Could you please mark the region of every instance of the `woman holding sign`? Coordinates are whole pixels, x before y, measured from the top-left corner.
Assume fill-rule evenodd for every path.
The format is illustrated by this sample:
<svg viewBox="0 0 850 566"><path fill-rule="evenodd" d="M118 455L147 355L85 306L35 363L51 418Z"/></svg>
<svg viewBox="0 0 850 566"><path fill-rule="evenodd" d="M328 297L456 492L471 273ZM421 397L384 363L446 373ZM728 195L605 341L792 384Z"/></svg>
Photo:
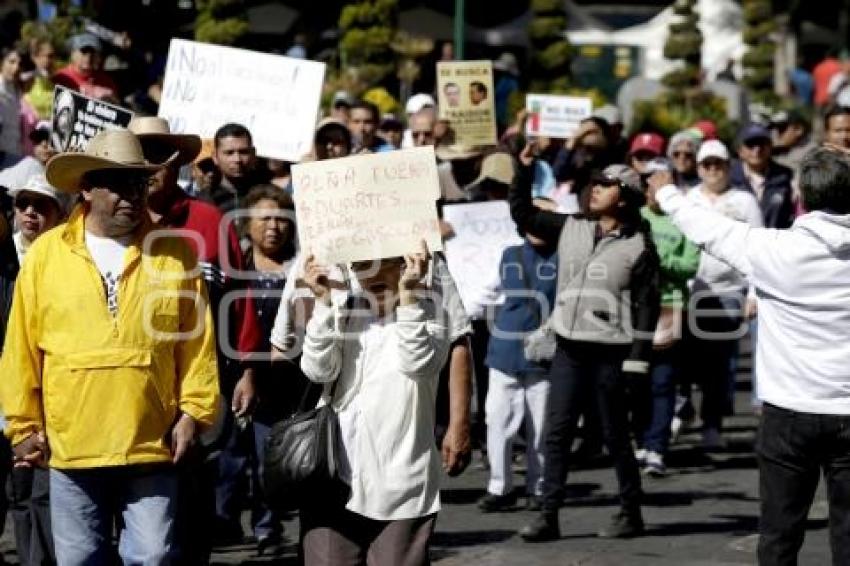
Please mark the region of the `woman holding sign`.
<svg viewBox="0 0 850 566"><path fill-rule="evenodd" d="M630 442L626 401L627 375L638 375L637 379L647 379L654 330L658 316L658 256L639 212L645 200L637 172L624 165L611 165L592 178L587 215L564 215L534 208L531 198L533 147L529 144L520 155L521 166L518 180L509 193L512 216L519 229L557 246L559 265L555 305L542 305L549 313L548 326L555 335L557 345L549 374L550 386L548 406L542 513L535 521L522 530L523 539L534 542L560 538L558 511L563 499L571 445L574 439L577 419L585 399L595 401L601 421L603 438L614 461L619 485L621 509L609 526L598 532L601 537L626 537L639 535L643 530L640 502L642 496L639 469Z"/></svg>
<svg viewBox="0 0 850 566"><path fill-rule="evenodd" d="M350 266L363 290L343 306L331 303L328 271L311 256L306 261L303 278L317 300L307 327L300 367L311 381L327 384L322 402L332 404L338 415L340 430L339 452L341 488L337 493L317 493L312 504L302 508L301 529L305 565L365 566L369 566L422 565L429 563L428 546L440 506L439 483L441 462L433 437L436 397L439 375L449 350L449 330L436 315L438 306L415 291L428 268L428 253L423 242L421 251L403 257L354 263Z"/></svg>

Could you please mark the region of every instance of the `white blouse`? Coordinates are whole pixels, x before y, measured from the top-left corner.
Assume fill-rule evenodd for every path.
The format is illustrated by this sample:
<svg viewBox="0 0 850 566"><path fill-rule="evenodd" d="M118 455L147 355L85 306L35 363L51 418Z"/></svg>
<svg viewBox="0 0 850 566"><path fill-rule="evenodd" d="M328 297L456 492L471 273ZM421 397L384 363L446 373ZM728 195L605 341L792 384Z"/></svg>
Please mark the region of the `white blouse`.
<svg viewBox="0 0 850 566"><path fill-rule="evenodd" d="M397 520L421 517L435 513L440 509L439 490L441 464L434 438L435 405L440 371L447 358L450 342L448 327L436 322L433 304L424 300L415 305L397 307L393 318L381 322L362 311L346 312L343 305L330 307L317 303L306 329L301 368L310 380L326 384L323 402L328 403L332 381L338 380L332 403L339 416L341 437L341 476L352 488L346 509L375 520Z"/></svg>

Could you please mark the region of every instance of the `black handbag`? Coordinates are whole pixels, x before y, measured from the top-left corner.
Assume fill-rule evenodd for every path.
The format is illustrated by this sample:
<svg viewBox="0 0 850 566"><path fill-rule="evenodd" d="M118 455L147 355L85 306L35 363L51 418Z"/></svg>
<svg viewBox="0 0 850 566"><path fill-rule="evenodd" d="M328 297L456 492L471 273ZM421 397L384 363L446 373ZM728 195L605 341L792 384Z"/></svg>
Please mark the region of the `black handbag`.
<svg viewBox="0 0 850 566"><path fill-rule="evenodd" d="M309 496L338 481L338 459L336 448L340 432L337 415L330 403L305 412L300 412L273 426L266 441L264 460L263 489L265 497L273 508L285 510L297 509Z"/></svg>
<svg viewBox="0 0 850 566"><path fill-rule="evenodd" d="M308 410L303 409L312 392L309 386L304 392L297 412L287 419L273 425L266 440L263 464L263 492L269 506L278 510L293 510L317 495L339 487L343 484L339 479L339 463L337 449L340 433L338 418L332 404L339 377L332 384L327 404ZM346 303L346 310L350 310L352 303L349 299Z"/></svg>

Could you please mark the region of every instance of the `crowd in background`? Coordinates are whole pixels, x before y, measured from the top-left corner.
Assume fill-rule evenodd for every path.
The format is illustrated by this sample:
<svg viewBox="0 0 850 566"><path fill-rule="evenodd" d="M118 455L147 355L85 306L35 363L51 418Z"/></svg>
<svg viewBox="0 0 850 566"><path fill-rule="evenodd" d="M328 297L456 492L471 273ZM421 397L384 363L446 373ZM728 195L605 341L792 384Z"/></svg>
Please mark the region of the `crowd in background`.
<svg viewBox="0 0 850 566"><path fill-rule="evenodd" d="M375 105L343 91L335 93L315 129L313 149L303 160L322 160L434 145L443 206L460 202L507 200L524 243L503 250L500 282L475 304L461 305L443 257L423 250L385 262L369 276L358 266L321 266L298 250L290 163L257 155L250 130L239 124L223 124L209 145L194 136L171 134L165 121L137 114L129 129L154 168L146 172L144 203L152 227L185 229L210 302L215 380L223 408L213 426L198 416L199 442L177 459L176 506L169 510L182 563L205 563L212 546L252 540L260 554L278 553L285 543L280 512L263 497L263 451L271 427L321 398L338 403L344 447L349 459L341 474L350 494L330 493L322 504L302 511L302 544L308 563L357 563L358 553L373 552L385 563L424 563L439 504L439 468L457 475L476 457L490 472L480 510L489 513L513 510L519 499L541 515L520 532L529 542L559 539L558 517L569 467L608 451L617 473L620 509L599 536L618 538L642 534L642 478L668 475L667 454L679 434L698 420L705 451L724 447L724 419L733 413L740 340L747 333L755 344L761 331L756 276L703 251L706 242L692 242L663 210L658 194L671 183L692 203L753 228L789 229L808 210L802 183L807 156L822 146L850 150L850 99L846 99L846 61L827 78L815 70L813 96L822 107L815 118L793 109L741 126L734 140L721 141L711 120L698 120L668 138L654 131L628 132L615 105L598 107L568 140L525 137L525 111L509 117L498 85L499 144L488 148L456 145L452 124L440 119L433 92L416 93L406 101L404 116L381 115ZM32 245L56 226L72 226L80 210L91 210L84 184L74 190L51 185L50 115L54 84L103 100L123 104L126 94L102 67L103 40L89 33L71 39L68 65L56 70L53 44L46 40L0 51L0 186L4 187L0 284L0 339L9 325L27 323L12 307L16 284ZM80 542L51 536L56 479L30 454L45 456L50 439L33 434L29 456L3 446L9 497L2 512L12 517L19 558L26 564L74 563L54 550L54 538L66 551ZM330 279L380 296L374 319L345 321L357 336L361 358L334 340L334 309L349 308L348 295L328 284ZM557 335L557 350L547 359L530 359L521 339L503 337L503 332L533 333L544 325ZM414 298L418 284L436 291L449 320L441 326L433 319L432 306ZM517 435L525 445L526 486L515 490L512 470ZM404 468L380 469L398 444L419 458ZM515 59L503 58L497 68L504 92L520 77ZM752 405L761 412L760 375L754 372ZM615 299L615 311L591 297L604 291ZM0 396L5 402L25 394L4 384ZM325 545L347 558L321 562ZM247 214L231 225L223 215L239 208ZM243 532L241 514L250 508L252 533ZM591 265L605 267L603 278L585 277ZM331 375L341 383L335 394L322 387ZM6 361L2 381L13 381L14 362ZM371 376L361 389L354 387L358 370ZM125 561L145 545L122 546ZM110 310L113 286L101 269ZM555 298L566 288L580 292L563 302ZM453 226L441 221L442 238L453 238ZM94 459L92 467L132 464ZM55 468L68 464L52 445ZM234 290L246 291L239 300L221 303ZM546 310L521 291L545 297ZM75 505L66 485L60 492L66 505ZM387 289L400 290L398 305L389 301ZM234 270L251 272L250 279L234 277ZM59 517L65 535L72 520ZM4 353L21 344L7 339ZM381 485L388 476L403 486ZM399 387L397 372L410 379ZM669 174L669 184L651 180ZM103 403L120 400L109 392Z"/></svg>

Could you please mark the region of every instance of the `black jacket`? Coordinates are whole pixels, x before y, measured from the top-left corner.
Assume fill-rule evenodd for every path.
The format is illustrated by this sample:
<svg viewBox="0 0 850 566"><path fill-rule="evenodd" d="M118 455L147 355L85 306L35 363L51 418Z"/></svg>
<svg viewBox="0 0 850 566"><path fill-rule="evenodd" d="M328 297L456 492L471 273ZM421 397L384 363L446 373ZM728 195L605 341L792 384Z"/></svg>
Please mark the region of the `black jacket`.
<svg viewBox="0 0 850 566"><path fill-rule="evenodd" d="M788 228L793 224L794 214L793 191L792 187L793 171L771 159L768 166L765 177L764 191L759 202L762 211L765 227L783 229ZM744 188L756 194L744 172L742 161L736 159L731 166L730 177L730 185Z"/></svg>

